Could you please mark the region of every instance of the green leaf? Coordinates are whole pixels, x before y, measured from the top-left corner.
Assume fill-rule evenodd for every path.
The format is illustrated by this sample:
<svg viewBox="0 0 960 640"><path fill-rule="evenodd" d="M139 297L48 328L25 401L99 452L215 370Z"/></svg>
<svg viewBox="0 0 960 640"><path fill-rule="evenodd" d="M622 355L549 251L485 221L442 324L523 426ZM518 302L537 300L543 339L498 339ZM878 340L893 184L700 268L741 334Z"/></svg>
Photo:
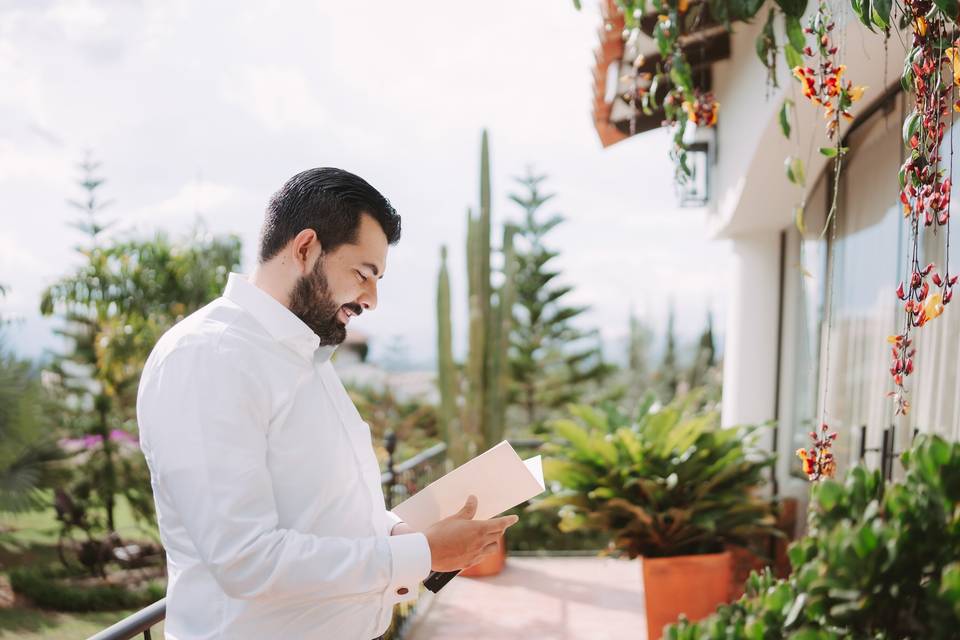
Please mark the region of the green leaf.
<svg viewBox="0 0 960 640"><path fill-rule="evenodd" d="M788 39L793 48L801 52L806 46L806 42L804 32L798 17L787 15L785 17L785 28Z"/></svg>
<svg viewBox="0 0 960 640"><path fill-rule="evenodd" d="M824 510L828 511L838 504L842 497L843 493L843 488L836 482L829 480L818 482L816 494L819 503Z"/></svg>
<svg viewBox="0 0 960 640"><path fill-rule="evenodd" d="M755 17L758 12L764 3L764 0L745 0L745 12L742 18L746 20Z"/></svg>
<svg viewBox="0 0 960 640"><path fill-rule="evenodd" d="M670 73L670 77L673 83L684 91L689 93L693 91L692 71L689 64L682 54L677 52L672 59Z"/></svg>
<svg viewBox="0 0 960 640"><path fill-rule="evenodd" d="M543 460L543 465L544 477L550 481L555 481L560 483L564 487L572 489L578 489L582 486L590 483L593 476L593 474L588 466L569 460L562 460L550 458Z"/></svg>
<svg viewBox="0 0 960 640"><path fill-rule="evenodd" d="M883 30L889 29L890 24L890 16L892 8L892 0L871 0L871 20L874 25Z"/></svg>
<svg viewBox="0 0 960 640"><path fill-rule="evenodd" d="M803 66L803 60L801 52L802 51L795 49L789 42L784 45L784 53L788 65L791 70L799 66Z"/></svg>
<svg viewBox="0 0 960 640"><path fill-rule="evenodd" d="M785 138L789 139L791 131L791 126L789 120L789 110L793 103L791 99L786 99L781 107L779 114L779 121L782 132Z"/></svg>
<svg viewBox="0 0 960 640"><path fill-rule="evenodd" d="M784 621L784 628L787 629L793 626L798 620L803 610L806 599L806 593L802 593L797 596L789 610Z"/></svg>
<svg viewBox="0 0 960 640"><path fill-rule="evenodd" d="M783 10L786 15L797 18L802 17L807 7L807 0L775 0L776 4Z"/></svg>
<svg viewBox="0 0 960 640"><path fill-rule="evenodd" d="M838 149L835 147L822 147L818 150L821 154L829 158L837 157L838 153Z"/></svg>
<svg viewBox="0 0 960 640"><path fill-rule="evenodd" d="M566 419L559 419L552 422L552 427L555 433L564 438L579 452L583 454L590 452L590 437L589 433L572 420Z"/></svg>
<svg viewBox="0 0 960 640"><path fill-rule="evenodd" d="M952 21L956 21L958 14L958 3L954 0L934 0L934 3L943 15Z"/></svg>
<svg viewBox="0 0 960 640"><path fill-rule="evenodd" d="M851 5L854 12L857 16L861 23L865 26L872 32L874 31L873 24L871 18L871 0L851 0Z"/></svg>
<svg viewBox="0 0 960 640"><path fill-rule="evenodd" d="M805 186L806 182L805 175L805 171L803 161L798 157L794 158L793 165L793 172L798 182L799 186Z"/></svg>
<svg viewBox="0 0 960 640"><path fill-rule="evenodd" d="M797 205L795 212L795 225L797 229L802 235L806 235L806 229L804 217L804 209L803 205Z"/></svg>
<svg viewBox="0 0 960 640"><path fill-rule="evenodd" d="M764 66L771 70L775 62L772 55L776 50L777 44L774 29L774 24L775 10L771 8L764 25L756 39L755 46L757 54Z"/></svg>
<svg viewBox="0 0 960 640"><path fill-rule="evenodd" d="M789 156L783 160L784 168L787 173L787 180L800 187L804 186L807 182L807 176L803 168L803 161L795 156Z"/></svg>

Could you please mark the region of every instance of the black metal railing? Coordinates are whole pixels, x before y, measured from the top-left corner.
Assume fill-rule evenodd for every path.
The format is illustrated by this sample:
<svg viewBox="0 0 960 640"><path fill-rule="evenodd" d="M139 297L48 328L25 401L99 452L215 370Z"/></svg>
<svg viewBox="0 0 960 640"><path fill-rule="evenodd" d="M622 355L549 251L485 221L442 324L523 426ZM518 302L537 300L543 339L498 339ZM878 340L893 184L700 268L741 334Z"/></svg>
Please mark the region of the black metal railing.
<svg viewBox="0 0 960 640"><path fill-rule="evenodd" d="M396 452L397 438L393 432L388 432L385 438L385 445L388 455L386 470L381 474L381 479L386 507L390 509L446 473L447 469L447 445L441 442L421 452L399 464L395 464L394 457ZM383 636L384 640L400 640L404 638L416 612L417 600L400 604L394 607L392 622L388 630Z"/></svg>
<svg viewBox="0 0 960 640"><path fill-rule="evenodd" d="M151 629L165 618L166 608L165 597L89 638L89 640L129 640L141 634L145 640L152 640Z"/></svg>
<svg viewBox="0 0 960 640"><path fill-rule="evenodd" d="M881 446L877 447L867 448L867 425L861 425L860 432L860 460L865 461L866 453L880 453L879 468L884 479L892 482L894 461L904 452L895 450L896 438L896 425L892 424L883 430ZM913 429L912 439L916 439L919 429Z"/></svg>

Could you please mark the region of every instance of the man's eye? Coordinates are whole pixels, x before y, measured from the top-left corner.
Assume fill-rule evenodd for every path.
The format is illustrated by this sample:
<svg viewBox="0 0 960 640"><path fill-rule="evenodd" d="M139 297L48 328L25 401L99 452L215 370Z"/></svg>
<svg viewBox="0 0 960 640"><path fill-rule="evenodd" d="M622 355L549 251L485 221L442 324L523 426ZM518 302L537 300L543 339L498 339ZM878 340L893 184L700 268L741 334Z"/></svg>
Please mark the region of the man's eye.
<svg viewBox="0 0 960 640"><path fill-rule="evenodd" d="M355 270L355 272L362 283L367 281L367 277L361 272L359 270Z"/></svg>

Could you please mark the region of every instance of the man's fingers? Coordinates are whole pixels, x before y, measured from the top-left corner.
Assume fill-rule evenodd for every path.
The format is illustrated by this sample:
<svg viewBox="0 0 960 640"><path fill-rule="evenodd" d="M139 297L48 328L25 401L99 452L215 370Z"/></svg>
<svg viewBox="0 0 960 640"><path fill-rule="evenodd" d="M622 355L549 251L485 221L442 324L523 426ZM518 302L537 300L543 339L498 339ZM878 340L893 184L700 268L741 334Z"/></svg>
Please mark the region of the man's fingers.
<svg viewBox="0 0 960 640"><path fill-rule="evenodd" d="M476 514L478 503L476 496L470 495L467 499L464 505L454 516L455 518L472 519Z"/></svg>
<svg viewBox="0 0 960 640"><path fill-rule="evenodd" d="M489 522L491 526L488 531L492 532L496 531L502 533L507 528L518 522L519 518L515 515L511 515L490 520Z"/></svg>

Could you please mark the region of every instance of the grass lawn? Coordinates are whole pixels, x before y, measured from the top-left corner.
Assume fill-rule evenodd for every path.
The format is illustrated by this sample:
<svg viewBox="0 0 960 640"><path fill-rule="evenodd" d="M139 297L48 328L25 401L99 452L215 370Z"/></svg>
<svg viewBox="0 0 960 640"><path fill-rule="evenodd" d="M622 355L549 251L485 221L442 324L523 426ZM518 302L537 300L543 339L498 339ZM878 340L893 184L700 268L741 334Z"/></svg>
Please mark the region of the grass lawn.
<svg viewBox="0 0 960 640"><path fill-rule="evenodd" d="M48 640L73 640L86 638L134 612L129 610L83 613L66 613L27 607L15 607L8 609L0 609L0 639L33 640L42 638ZM42 512L0 515L0 572L16 567L58 564L56 545L60 528L52 507ZM159 539L154 529L145 530L137 524L127 503L121 497L115 514L118 531L122 536ZM162 637L162 625L155 628L154 637Z"/></svg>
<svg viewBox="0 0 960 640"><path fill-rule="evenodd" d="M0 640L37 640L76 640L86 638L104 629L133 612L127 611L83 613L64 613L26 608L0 609ZM162 624L153 628L153 638L163 638Z"/></svg>

